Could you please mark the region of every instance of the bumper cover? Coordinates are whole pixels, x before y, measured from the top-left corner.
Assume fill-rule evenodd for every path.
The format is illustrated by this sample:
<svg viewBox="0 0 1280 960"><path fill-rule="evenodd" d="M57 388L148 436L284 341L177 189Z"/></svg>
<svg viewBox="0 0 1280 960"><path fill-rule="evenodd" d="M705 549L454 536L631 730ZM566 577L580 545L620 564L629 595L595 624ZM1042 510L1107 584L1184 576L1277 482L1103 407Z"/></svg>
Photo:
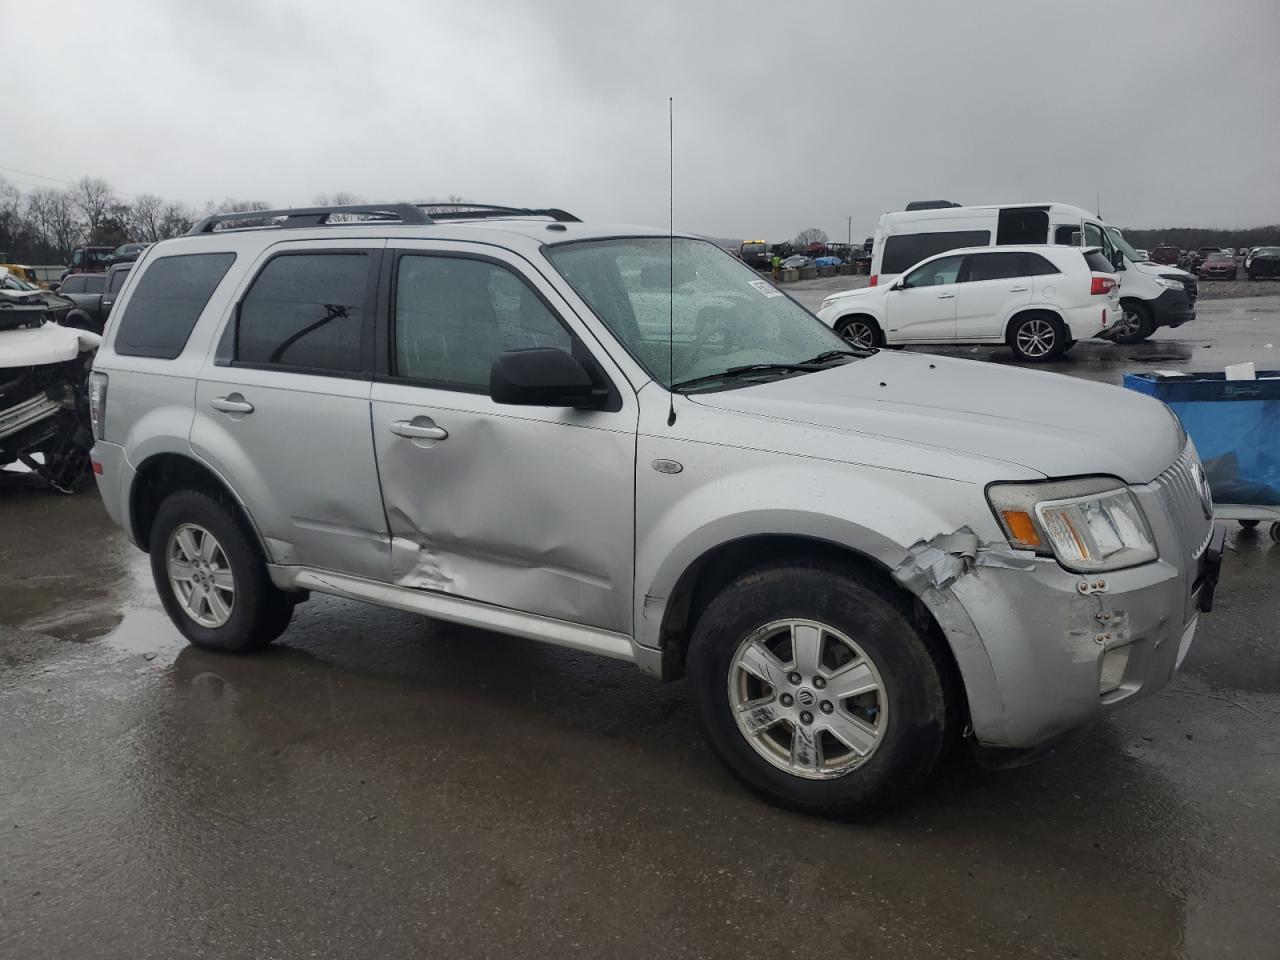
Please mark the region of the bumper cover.
<svg viewBox="0 0 1280 960"><path fill-rule="evenodd" d="M1195 319L1196 313L1185 290L1167 289L1157 299L1147 302L1155 326L1176 327Z"/></svg>

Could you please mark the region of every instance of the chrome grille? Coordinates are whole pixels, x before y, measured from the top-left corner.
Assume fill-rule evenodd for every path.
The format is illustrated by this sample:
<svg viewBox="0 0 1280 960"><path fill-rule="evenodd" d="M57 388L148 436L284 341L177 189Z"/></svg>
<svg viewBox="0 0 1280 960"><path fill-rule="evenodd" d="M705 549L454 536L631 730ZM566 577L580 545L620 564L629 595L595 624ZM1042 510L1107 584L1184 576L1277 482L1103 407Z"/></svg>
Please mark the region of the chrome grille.
<svg viewBox="0 0 1280 960"><path fill-rule="evenodd" d="M1175 462L1157 477L1152 485L1160 496L1180 546L1184 548L1192 559L1198 559L1207 547L1213 532L1212 519L1206 519L1201 490L1202 468L1193 444L1188 442Z"/></svg>

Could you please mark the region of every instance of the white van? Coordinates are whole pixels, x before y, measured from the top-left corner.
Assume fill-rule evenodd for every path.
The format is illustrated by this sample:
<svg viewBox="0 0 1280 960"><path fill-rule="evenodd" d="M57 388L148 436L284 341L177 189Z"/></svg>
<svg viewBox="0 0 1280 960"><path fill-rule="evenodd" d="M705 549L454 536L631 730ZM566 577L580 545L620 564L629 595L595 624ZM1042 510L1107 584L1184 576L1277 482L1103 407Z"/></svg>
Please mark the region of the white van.
<svg viewBox="0 0 1280 960"><path fill-rule="evenodd" d="M1050 202L1012 205L940 206L882 214L877 223L872 250L871 285L889 283L912 266L929 257L957 248L994 245L1055 244L1099 246L1115 267L1121 287L1122 318L1117 322L1114 340L1125 344L1147 339L1159 326L1177 327L1195 318L1194 306L1198 291L1195 277L1183 270L1147 262L1123 237L1119 231L1085 209L1065 203Z"/></svg>

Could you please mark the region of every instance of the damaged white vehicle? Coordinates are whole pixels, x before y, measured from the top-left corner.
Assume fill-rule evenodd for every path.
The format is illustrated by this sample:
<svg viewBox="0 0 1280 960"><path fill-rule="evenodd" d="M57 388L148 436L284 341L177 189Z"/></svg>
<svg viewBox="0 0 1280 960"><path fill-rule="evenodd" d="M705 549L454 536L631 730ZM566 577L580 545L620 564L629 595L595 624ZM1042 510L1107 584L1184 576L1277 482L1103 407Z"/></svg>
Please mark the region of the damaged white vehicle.
<svg viewBox="0 0 1280 960"><path fill-rule="evenodd" d="M0 298L0 468L19 463L44 478L54 490L69 494L86 471L92 441L88 417L87 376L92 356L101 339L95 334L49 322L49 306L43 291L6 290Z"/></svg>
<svg viewBox="0 0 1280 960"><path fill-rule="evenodd" d="M700 726L728 769L764 798L799 810L845 817L892 804L926 779L949 741L965 736L985 760L1017 760L1102 714L1161 688L1181 663L1217 583L1222 541L1196 451L1164 404L1121 389L970 361L864 349L845 342L792 300L709 242L637 228L586 225L560 210L390 205L264 212L217 217L145 252L121 295L91 378L95 471L106 508L149 556L157 589L173 622L195 645L242 653L274 641L311 590L348 597L633 662L663 680L687 675ZM670 295L667 329L652 320L655 276L696 284L697 296Z"/></svg>

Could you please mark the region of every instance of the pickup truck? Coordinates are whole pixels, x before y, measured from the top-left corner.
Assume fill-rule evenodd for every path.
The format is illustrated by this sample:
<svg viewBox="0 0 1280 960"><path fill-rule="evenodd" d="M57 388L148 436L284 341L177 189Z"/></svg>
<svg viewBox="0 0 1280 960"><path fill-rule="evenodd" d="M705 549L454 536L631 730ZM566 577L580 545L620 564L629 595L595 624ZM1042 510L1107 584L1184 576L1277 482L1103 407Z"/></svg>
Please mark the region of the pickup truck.
<svg viewBox="0 0 1280 960"><path fill-rule="evenodd" d="M94 273L74 274L64 280L58 292L76 304L62 323L101 334L112 306L133 264L133 262L112 265L106 273Z"/></svg>

